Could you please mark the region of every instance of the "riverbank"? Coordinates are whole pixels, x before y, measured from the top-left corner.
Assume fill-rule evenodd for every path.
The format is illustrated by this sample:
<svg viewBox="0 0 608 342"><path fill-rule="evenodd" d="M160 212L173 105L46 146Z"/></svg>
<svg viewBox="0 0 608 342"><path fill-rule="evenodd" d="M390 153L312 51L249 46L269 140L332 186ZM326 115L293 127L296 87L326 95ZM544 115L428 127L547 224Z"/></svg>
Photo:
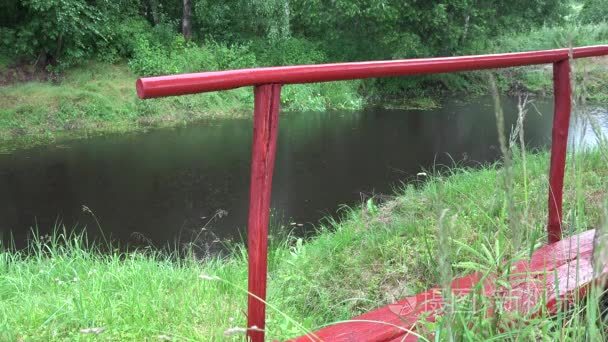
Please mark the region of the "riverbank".
<svg viewBox="0 0 608 342"><path fill-rule="evenodd" d="M343 220L320 227L316 236L306 241L295 238L270 240L268 338L283 338L298 335L325 324L345 319L439 283L449 271L455 276L470 272L471 265L493 272L492 262L474 253L485 248L501 261L526 256L545 241L548 154L540 153L516 157L512 183L504 183L505 171L498 164L476 169L457 168L434 174L424 183L405 186L391 199L380 205L371 200L360 207L345 211ZM78 236L58 236L32 241L29 253L6 251L0 252L0 339L46 341L84 339L97 333L105 340L226 340L225 331L236 333L233 340L241 340L238 328L245 325L246 254L243 245L233 245L234 254L228 258L213 258L202 261L191 258L176 259L173 255L147 249L131 253L102 253ZM566 177L564 222L568 222L568 234L600 226L607 206L608 170L604 150L570 155ZM583 339L604 340L608 324L589 318L600 303L596 298L568 313L568 320L539 317L527 320L529 324L493 330L487 317L454 321L450 329L460 336L466 331L481 339L513 337L524 340L541 338L577 341ZM436 331L444 324L440 322L426 328ZM512 198L505 195L504 184L508 184ZM451 239L437 239L440 233Z"/></svg>
<svg viewBox="0 0 608 342"><path fill-rule="evenodd" d="M0 86L0 143L11 145L30 145L50 142L63 138L76 138L107 133L121 133L170 126L176 126L207 119L211 119L250 116L253 106L253 94L249 87L222 92L141 101L135 94L136 76L125 63L114 64L91 62L86 65L68 70L55 80L39 80L36 75L21 76L35 79L25 82L14 82ZM355 94L356 82L338 82L311 86L287 86L283 92L284 111L322 111L330 109L355 110L362 108L362 99ZM9 70L4 72L6 80L14 76L9 75L19 74L17 70Z"/></svg>
<svg viewBox="0 0 608 342"><path fill-rule="evenodd" d="M50 143L58 140L80 138L109 133L121 133L188 124L195 121L250 116L254 100L249 88L245 88L222 92L142 101L137 98L134 89L135 76L125 64L91 63L85 66L69 70L57 81L36 80L9 84L0 87L0 141L5 149ZM283 96L285 111L297 111L345 109L352 110L360 108L370 101L383 103L384 107L406 109L432 109L441 106L441 98L448 93L430 95L425 93L406 101L395 99L372 100L353 94L353 82L339 82L316 85L324 88L317 99L306 86L286 86ZM512 95L528 93L541 98L552 96L552 73L550 67L524 67L498 73L499 84L504 93ZM584 99L594 103L608 103L608 58L594 58L589 60L576 60L575 67L577 84L585 84ZM463 96L475 96L485 92L483 77L472 75L471 79L479 78Z"/></svg>
<svg viewBox="0 0 608 342"><path fill-rule="evenodd" d="M212 118L218 115L225 117L238 114L243 110L240 97L243 93L228 92L220 99L216 96L199 95L186 98L176 98L148 101L141 101L137 99L134 88L136 76L124 64L115 65L95 63L67 71L57 83L46 81L36 81L12 84L0 87L0 141L9 145L27 145L51 142L63 138L76 138L105 133L119 133L169 125L177 125L204 118Z"/></svg>

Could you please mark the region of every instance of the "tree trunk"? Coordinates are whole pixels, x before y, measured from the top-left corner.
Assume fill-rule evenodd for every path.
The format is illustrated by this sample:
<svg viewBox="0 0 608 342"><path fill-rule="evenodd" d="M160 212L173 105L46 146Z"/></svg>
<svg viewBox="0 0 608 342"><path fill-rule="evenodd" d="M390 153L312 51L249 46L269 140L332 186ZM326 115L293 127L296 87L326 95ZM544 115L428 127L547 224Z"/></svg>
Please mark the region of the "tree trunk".
<svg viewBox="0 0 608 342"><path fill-rule="evenodd" d="M192 15L192 0L183 0L183 4L182 27L182 33L186 40L190 40L192 36L192 25L191 21Z"/></svg>
<svg viewBox="0 0 608 342"><path fill-rule="evenodd" d="M63 51L63 34L60 34L58 38L55 55L53 56L57 59L59 59Z"/></svg>
<svg viewBox="0 0 608 342"><path fill-rule="evenodd" d="M157 0L148 0L143 2L145 8L146 16L150 22L152 24L155 26L159 24L160 20L158 10L158 5Z"/></svg>
<svg viewBox="0 0 608 342"><path fill-rule="evenodd" d="M466 13L464 25L463 32L461 39L461 45L464 45L465 42L467 37L469 27L470 15Z"/></svg>

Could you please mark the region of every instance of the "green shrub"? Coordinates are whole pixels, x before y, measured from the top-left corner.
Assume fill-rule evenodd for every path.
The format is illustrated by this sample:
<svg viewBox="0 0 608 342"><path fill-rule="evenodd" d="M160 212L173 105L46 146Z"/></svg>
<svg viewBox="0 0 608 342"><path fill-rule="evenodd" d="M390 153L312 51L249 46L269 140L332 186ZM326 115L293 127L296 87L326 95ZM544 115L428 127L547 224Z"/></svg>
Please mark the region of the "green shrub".
<svg viewBox="0 0 608 342"><path fill-rule="evenodd" d="M23 11L23 19L15 28L16 39L12 47L17 55L31 58L41 62L41 58L58 67L63 68L74 65L91 56L94 51L95 42L106 39L101 32L107 32L107 17L96 7L83 0L22 0L18 8Z"/></svg>
<svg viewBox="0 0 608 342"><path fill-rule="evenodd" d="M608 0L586 0L579 14L579 20L584 23L595 23L606 22L608 19Z"/></svg>
<svg viewBox="0 0 608 342"><path fill-rule="evenodd" d="M0 55L9 56L13 56L15 52L14 49L16 38L16 34L15 30L7 28L0 27Z"/></svg>
<svg viewBox="0 0 608 342"><path fill-rule="evenodd" d="M172 41L169 45L141 36L136 40L133 58L129 61L129 65L136 74L149 76L154 75L233 69L251 67L256 66L256 58L246 45L234 45L230 46L214 42L207 42L200 46L193 42L188 42L180 35L174 35Z"/></svg>
<svg viewBox="0 0 608 342"><path fill-rule="evenodd" d="M525 86L529 91L537 93L543 93L552 89L553 83L550 74L541 69L537 69L524 72L522 78Z"/></svg>
<svg viewBox="0 0 608 342"><path fill-rule="evenodd" d="M204 44L204 48L208 50L214 57L216 65L216 70L238 69L245 68L249 68L257 66L257 58L253 52L250 49L249 45L240 45L238 44L228 45L211 41Z"/></svg>
<svg viewBox="0 0 608 342"><path fill-rule="evenodd" d="M358 90L361 83L360 81L344 81L342 82L338 82L322 83L320 86L320 93L325 99L325 108L347 110L355 110L363 108L363 98L358 94Z"/></svg>
<svg viewBox="0 0 608 342"><path fill-rule="evenodd" d="M267 40L263 40L253 41L252 48L258 58L260 65L267 66L276 66L306 64L315 64L322 63L327 61L327 57L317 44L305 39L292 37L280 40L275 42L271 42Z"/></svg>
<svg viewBox="0 0 608 342"><path fill-rule="evenodd" d="M113 63L122 58L129 58L133 57L137 43L139 38L149 40L154 39L155 36L151 34L152 26L142 18L131 18L113 23L112 28L106 34L107 40L103 40L98 43L98 48L97 59L101 61Z"/></svg>
<svg viewBox="0 0 608 342"><path fill-rule="evenodd" d="M513 52L560 48L604 44L608 43L608 23L603 23L582 25L578 24L572 24L556 27L550 27L546 26L523 33L506 35L496 40L489 52ZM542 67L522 67L499 70L499 80L502 84L502 89L506 90L531 92L542 95L552 94L552 86L551 71ZM582 81L583 74L587 74L585 83L587 90L585 97L590 101L606 103L605 90L608 85L608 81L605 76L605 67L602 62L593 62L583 59L577 59L573 65L575 76Z"/></svg>
<svg viewBox="0 0 608 342"><path fill-rule="evenodd" d="M608 23L599 23L601 24L587 25L570 24L561 26L544 26L527 32L505 35L496 40L490 50L493 52L505 52L528 51L532 50L560 48L574 46L594 45L608 42Z"/></svg>
<svg viewBox="0 0 608 342"><path fill-rule="evenodd" d="M283 88L281 97L283 104L283 109L287 111L324 111L326 108L325 102L320 93L320 84L298 84L296 85L288 85Z"/></svg>
<svg viewBox="0 0 608 342"><path fill-rule="evenodd" d="M129 66L137 75L146 75L163 74L167 73L167 57L158 44L153 44L150 40L140 36L141 37L136 37L133 56L129 62Z"/></svg>

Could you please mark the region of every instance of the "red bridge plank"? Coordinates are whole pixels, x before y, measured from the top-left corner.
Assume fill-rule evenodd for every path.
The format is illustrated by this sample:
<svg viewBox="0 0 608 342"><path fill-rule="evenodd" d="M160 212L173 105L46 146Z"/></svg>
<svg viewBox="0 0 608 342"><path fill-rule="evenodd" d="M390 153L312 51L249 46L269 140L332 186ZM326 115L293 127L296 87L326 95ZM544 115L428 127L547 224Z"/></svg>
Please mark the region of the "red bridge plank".
<svg viewBox="0 0 608 342"><path fill-rule="evenodd" d="M511 289L506 294L497 294L491 278L486 276L481 285L481 274L475 273L452 281L452 290L456 296L463 296L474 290L477 285L483 286L483 292L485 296L503 295L505 299L504 308L509 311L531 316L538 314L542 309L541 304L546 302L546 308L552 313L556 312L561 300L570 301L586 292L589 284L603 276L608 278L608 265L605 265L600 275L594 275L592 263L593 243L595 230L591 230L543 247L534 252L530 260L517 262L513 266L513 274L511 280ZM293 342L324 341L346 342L351 341L376 341L380 342L399 341L417 341L416 324L425 313L426 320L433 322L441 313L443 301L440 288L434 288L425 292L408 297L396 303L385 306L356 317L349 321L326 327L312 334L294 339Z"/></svg>

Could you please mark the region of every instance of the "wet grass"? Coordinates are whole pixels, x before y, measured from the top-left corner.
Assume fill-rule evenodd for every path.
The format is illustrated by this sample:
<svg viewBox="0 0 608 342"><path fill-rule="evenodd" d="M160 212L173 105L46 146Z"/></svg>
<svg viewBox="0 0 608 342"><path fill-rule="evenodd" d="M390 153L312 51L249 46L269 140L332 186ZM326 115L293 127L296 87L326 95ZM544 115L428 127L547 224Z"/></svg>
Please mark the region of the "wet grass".
<svg viewBox="0 0 608 342"><path fill-rule="evenodd" d="M221 93L202 94L180 97L142 101L137 98L135 91L135 77L124 64L112 65L92 62L87 65L69 70L56 82L46 82L36 81L0 86L0 141L5 145L29 145L54 141L61 138L80 137L111 132L115 133L148 129L153 127L174 126L202 119L247 115L252 107L253 97L249 89L240 89Z"/></svg>
<svg viewBox="0 0 608 342"><path fill-rule="evenodd" d="M454 277L470 272L462 261L484 262L473 252L486 246L512 250L512 257L526 255L545 241L545 234L548 155L544 152L527 156L525 176L521 157L515 157L513 171L513 199L518 213L528 213L517 221L525 225L519 250L510 249L512 233L509 223L509 208L502 184L504 169L497 163L480 169L454 168L437 171L429 170L429 178L425 183L403 186L392 199L380 204L371 200L357 208L343 208L343 220L322 225L316 236L308 240L293 238L274 241L270 249L269 297L268 337L281 338L305 334L305 330L348 318L444 281L446 266ZM103 252L81 236L59 232L52 236L33 240L26 251L3 250L0 254L0 340L52 341L101 339L106 340L241 340L240 329L245 326L246 298L246 254L243 245L234 245L232 257L200 259L146 249L134 252ZM606 337L607 322L600 319L600 302L598 296L554 319L540 316L529 324L498 330L487 329L491 318L457 313L448 325L452 334L473 339L541 339L578 340L582 337L598 340ZM568 235L605 224L606 192L608 188L608 166L600 152L580 152L569 160L565 196L565 219ZM427 331L446 333L446 324L440 322L426 326ZM449 233L449 239L438 240L440 230ZM223 334L227 331L237 334L229 338ZM463 243L473 249L462 248Z"/></svg>

